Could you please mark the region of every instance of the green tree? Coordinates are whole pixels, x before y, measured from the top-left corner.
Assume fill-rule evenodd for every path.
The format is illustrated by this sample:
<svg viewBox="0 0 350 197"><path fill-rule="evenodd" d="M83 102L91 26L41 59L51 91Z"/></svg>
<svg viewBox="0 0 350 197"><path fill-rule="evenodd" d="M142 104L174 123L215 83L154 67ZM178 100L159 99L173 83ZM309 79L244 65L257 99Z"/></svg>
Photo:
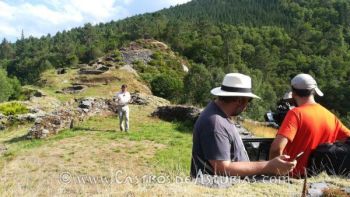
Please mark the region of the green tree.
<svg viewBox="0 0 350 197"><path fill-rule="evenodd" d="M151 89L153 94L172 101L177 101L182 91L183 85L182 80L173 75L163 74L161 74L157 76L151 81Z"/></svg>
<svg viewBox="0 0 350 197"><path fill-rule="evenodd" d="M194 64L190 69L189 73L185 76L184 81L184 89L185 101L183 102L190 103L196 103L202 105L206 105L210 99L210 93L212 80L211 75L208 70L207 70L203 64Z"/></svg>
<svg viewBox="0 0 350 197"><path fill-rule="evenodd" d="M1 80L0 87L0 102L8 101L8 100L13 93L12 85L11 84L8 80L6 71L5 71L2 69L0 69L0 82Z"/></svg>

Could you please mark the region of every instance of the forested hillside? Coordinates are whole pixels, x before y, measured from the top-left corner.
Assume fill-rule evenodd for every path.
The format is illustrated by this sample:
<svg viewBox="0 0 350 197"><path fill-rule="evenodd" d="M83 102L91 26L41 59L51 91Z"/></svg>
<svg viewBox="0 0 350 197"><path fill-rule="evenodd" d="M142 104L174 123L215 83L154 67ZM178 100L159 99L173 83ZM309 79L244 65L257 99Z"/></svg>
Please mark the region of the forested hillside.
<svg viewBox="0 0 350 197"><path fill-rule="evenodd" d="M324 105L336 112L349 126L350 104L347 100L350 95L350 53L349 49L350 39L350 2L345 0L195 0L186 4L159 11L155 13L140 15L118 21L95 25L87 24L83 27L57 33L55 36L49 35L38 38L21 38L15 43L8 43L5 38L0 45L0 67L7 71L9 77L5 76L7 80L12 82L5 86L13 92L16 76L22 84L31 84L36 83L42 72L50 68L67 67L74 67L80 63L86 63L102 55L115 50L134 40L142 38L152 38L165 42L181 56L185 57L190 63L190 71L185 77L167 73L167 70L148 75L147 82L155 84L156 80L171 81L176 83L183 95L175 102L205 105L210 98L209 90L220 83L224 74L228 72L241 72L252 76L253 80L254 92L264 99L254 102L248 111L248 116L255 119L262 119L264 113L269 109L274 108L277 101L289 87L290 78L298 73L303 72L309 73L315 77L326 96L319 101ZM16 95L7 93L5 97L2 85L0 95L1 101L9 99L15 99ZM165 65L170 62L166 59L158 58L157 64ZM1 70L0 77L7 73Z"/></svg>

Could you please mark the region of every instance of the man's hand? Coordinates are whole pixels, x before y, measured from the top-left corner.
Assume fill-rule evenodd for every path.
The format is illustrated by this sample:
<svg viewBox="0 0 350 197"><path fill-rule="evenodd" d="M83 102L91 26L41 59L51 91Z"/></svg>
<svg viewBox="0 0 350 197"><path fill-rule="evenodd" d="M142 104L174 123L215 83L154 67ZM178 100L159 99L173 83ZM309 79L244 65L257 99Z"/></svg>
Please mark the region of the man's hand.
<svg viewBox="0 0 350 197"><path fill-rule="evenodd" d="M264 171L265 171L269 174L280 175L288 174L287 173L292 171L296 165L297 163L297 161L296 160L292 161L288 161L289 158L291 158L287 155L283 155L276 157L273 159L268 161Z"/></svg>

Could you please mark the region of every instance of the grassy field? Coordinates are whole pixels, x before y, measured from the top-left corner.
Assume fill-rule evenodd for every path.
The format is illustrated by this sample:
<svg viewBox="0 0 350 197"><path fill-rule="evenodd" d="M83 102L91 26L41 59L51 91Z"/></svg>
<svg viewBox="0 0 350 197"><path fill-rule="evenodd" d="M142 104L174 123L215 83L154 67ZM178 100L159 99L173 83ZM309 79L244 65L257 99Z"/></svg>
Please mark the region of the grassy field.
<svg viewBox="0 0 350 197"><path fill-rule="evenodd" d="M191 128L181 124L165 122L148 116L150 108L138 106L131 106L131 133L124 133L117 130L118 117L112 116L103 117L98 116L77 124L75 128L64 131L57 135L44 140L26 140L24 136L29 125L22 125L11 129L0 134L0 142L9 149L0 157L1 165L1 179L0 188L1 196L88 196L96 195L101 196L169 196L214 196L299 196L302 188L302 180L291 180L292 184L285 181L271 180L267 183L252 183L242 182L226 189L216 189L197 185L187 179L189 172L191 149L192 143ZM331 183L335 186L349 186L346 179L332 178L325 175L321 175L308 181L326 181Z"/></svg>
<svg viewBox="0 0 350 197"><path fill-rule="evenodd" d="M32 124L16 125L0 133L0 150L7 149L0 154L0 196L255 196L300 196L302 188L302 180L268 179L258 182L249 183L242 181L226 189L211 188L199 185L189 179L189 175L192 141L192 130L191 126L175 122L166 122L149 116L154 109L154 105L144 106L131 105L131 125L129 133L120 132L118 128L118 118L114 116L95 116L83 122L77 123L73 129L68 129L46 139L38 140L27 140L25 135ZM54 71L47 71L42 78L45 82L45 86L41 90L47 95L43 99L39 98L30 101L31 105L49 109L64 102L77 98L89 96L110 98L122 83L128 83L130 91L137 91L148 94L149 90L139 81L124 71L113 70L100 76L100 78L116 79L108 84L98 83L84 92L76 94L57 94L56 91L69 86L78 81L77 70L69 70L66 74L57 76ZM349 180L321 175L308 180L310 182L325 181L334 186L350 187ZM254 132L256 136L273 137L276 131L268 128L248 123L246 127ZM102 81L95 77L88 78L84 81ZM118 80L114 77L118 75ZM36 89L39 87L30 87Z"/></svg>

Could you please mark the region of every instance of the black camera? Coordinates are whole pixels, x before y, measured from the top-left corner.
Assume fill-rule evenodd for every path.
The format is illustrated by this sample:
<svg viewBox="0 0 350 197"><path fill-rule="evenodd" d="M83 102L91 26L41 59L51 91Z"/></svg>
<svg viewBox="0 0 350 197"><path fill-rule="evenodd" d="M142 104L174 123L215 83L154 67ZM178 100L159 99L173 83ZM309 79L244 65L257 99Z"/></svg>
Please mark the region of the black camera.
<svg viewBox="0 0 350 197"><path fill-rule="evenodd" d="M273 126L277 128L281 125L288 111L294 107L288 101L282 100L278 103L276 110L276 112L272 112L272 111L266 113L264 117L266 121L272 124L272 126Z"/></svg>

